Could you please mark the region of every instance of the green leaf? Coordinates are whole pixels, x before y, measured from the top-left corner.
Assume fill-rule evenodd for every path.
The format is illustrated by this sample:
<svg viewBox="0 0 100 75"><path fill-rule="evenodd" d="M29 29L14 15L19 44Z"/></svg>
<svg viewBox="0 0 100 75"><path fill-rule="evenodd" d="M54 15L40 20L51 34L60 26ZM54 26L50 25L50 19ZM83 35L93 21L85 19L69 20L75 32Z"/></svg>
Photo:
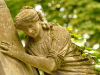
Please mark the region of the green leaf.
<svg viewBox="0 0 100 75"><path fill-rule="evenodd" d="M83 50L81 51L85 50L85 47L84 46L77 46L79 50Z"/></svg>
<svg viewBox="0 0 100 75"><path fill-rule="evenodd" d="M100 56L100 53L98 51L90 50L92 51L88 50L84 50L84 52L90 55L92 56L90 57L96 57L96 58Z"/></svg>
<svg viewBox="0 0 100 75"><path fill-rule="evenodd" d="M70 35L78 38L83 38L81 35L73 34Z"/></svg>
<svg viewBox="0 0 100 75"><path fill-rule="evenodd" d="M84 54L81 55L86 56L85 52Z"/></svg>
<svg viewBox="0 0 100 75"><path fill-rule="evenodd" d="M44 72L42 70L38 69L40 74L40 75L44 75Z"/></svg>
<svg viewBox="0 0 100 75"><path fill-rule="evenodd" d="M70 31L74 30L72 28L68 27L66 28Z"/></svg>
<svg viewBox="0 0 100 75"><path fill-rule="evenodd" d="M86 40L82 38L81 39L77 39L73 38L70 40L74 43L79 46L83 46L86 41Z"/></svg>
<svg viewBox="0 0 100 75"><path fill-rule="evenodd" d="M100 63L99 63L95 65L94 68L99 71L100 71Z"/></svg>
<svg viewBox="0 0 100 75"><path fill-rule="evenodd" d="M85 47L85 50L95 50L95 49L87 47Z"/></svg>
<svg viewBox="0 0 100 75"><path fill-rule="evenodd" d="M100 55L100 53L97 51L89 51L90 54L92 54L92 56L96 56L96 57Z"/></svg>
<svg viewBox="0 0 100 75"><path fill-rule="evenodd" d="M98 63L100 63L100 58L98 57L94 57L95 61Z"/></svg>

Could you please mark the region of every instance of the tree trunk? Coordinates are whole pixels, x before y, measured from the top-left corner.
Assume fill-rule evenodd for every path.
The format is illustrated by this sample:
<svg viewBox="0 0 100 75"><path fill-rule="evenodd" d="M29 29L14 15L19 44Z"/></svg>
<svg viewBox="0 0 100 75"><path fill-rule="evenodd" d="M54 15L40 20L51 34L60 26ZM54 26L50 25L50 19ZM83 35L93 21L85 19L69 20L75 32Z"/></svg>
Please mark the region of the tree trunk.
<svg viewBox="0 0 100 75"><path fill-rule="evenodd" d="M7 48L11 47L12 48L16 48L16 50L20 50L24 51L24 49L22 45L19 37L13 23L10 13L4 1L5 0L0 0L0 45L3 45L7 47ZM0 53L0 75L34 75L32 71L31 66L21 61L16 59L4 54Z"/></svg>

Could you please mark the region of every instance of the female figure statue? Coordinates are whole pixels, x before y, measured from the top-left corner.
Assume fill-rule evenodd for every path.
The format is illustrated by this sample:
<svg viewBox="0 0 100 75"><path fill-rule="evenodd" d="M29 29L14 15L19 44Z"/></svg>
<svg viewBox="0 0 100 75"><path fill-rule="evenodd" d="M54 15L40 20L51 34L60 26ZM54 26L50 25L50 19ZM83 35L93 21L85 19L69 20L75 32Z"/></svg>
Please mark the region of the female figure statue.
<svg viewBox="0 0 100 75"><path fill-rule="evenodd" d="M27 6L24 6L18 14L15 19L15 26L16 28L22 30L25 34L26 32L26 44L25 49L27 53L23 52L19 50L15 50L5 49L8 51L0 51L2 52L16 58L33 66L34 67L38 68L49 74L54 75L89 75L100 74L100 72L96 71L93 66L93 65L97 64L96 63L92 57L88 56L83 56L81 51L76 47L76 45L71 42L71 37L69 33L65 28L58 26L56 26L52 23L45 23L44 24L42 15L31 7Z"/></svg>

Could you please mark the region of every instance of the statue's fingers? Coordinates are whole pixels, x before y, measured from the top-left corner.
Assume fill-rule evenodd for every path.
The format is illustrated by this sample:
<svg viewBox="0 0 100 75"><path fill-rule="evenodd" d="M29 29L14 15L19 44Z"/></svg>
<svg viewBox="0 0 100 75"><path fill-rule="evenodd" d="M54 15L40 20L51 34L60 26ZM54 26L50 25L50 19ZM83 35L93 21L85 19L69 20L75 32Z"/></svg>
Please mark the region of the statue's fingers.
<svg viewBox="0 0 100 75"><path fill-rule="evenodd" d="M6 54L7 54L7 51L0 49L0 52Z"/></svg>
<svg viewBox="0 0 100 75"><path fill-rule="evenodd" d="M7 46L1 45L0 44L0 48L2 48L4 50L9 50Z"/></svg>
<svg viewBox="0 0 100 75"><path fill-rule="evenodd" d="M0 49L0 52L4 54L6 54L10 56L12 56L12 53L9 51L7 51Z"/></svg>

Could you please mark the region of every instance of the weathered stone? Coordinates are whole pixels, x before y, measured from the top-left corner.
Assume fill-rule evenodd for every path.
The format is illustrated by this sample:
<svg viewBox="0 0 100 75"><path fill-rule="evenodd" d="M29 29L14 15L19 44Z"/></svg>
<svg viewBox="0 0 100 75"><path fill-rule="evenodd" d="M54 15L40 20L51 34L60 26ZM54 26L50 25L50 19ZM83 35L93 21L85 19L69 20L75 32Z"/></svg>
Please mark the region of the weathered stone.
<svg viewBox="0 0 100 75"><path fill-rule="evenodd" d="M25 52L25 51L21 43L21 41L18 35L15 26L14 28L14 24L13 22L9 11L4 1L5 0L0 0L0 45L7 46L5 47L9 49L10 48L13 50L14 47L17 51L17 49L22 51ZM31 66L19 60L9 56L0 52L0 75L34 75L32 71ZM0 48L0 50L5 50L2 48Z"/></svg>

